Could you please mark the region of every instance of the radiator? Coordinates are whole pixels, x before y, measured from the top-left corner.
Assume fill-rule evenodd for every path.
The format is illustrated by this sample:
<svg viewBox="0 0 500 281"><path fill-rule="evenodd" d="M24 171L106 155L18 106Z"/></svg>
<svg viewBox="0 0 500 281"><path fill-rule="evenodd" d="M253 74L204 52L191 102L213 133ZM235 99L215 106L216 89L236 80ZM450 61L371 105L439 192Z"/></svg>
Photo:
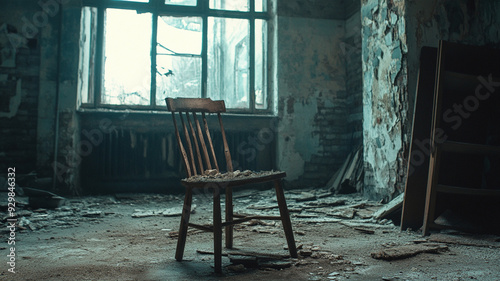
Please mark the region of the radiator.
<svg viewBox="0 0 500 281"><path fill-rule="evenodd" d="M109 186L128 186L127 191L143 191L154 185L160 185L164 182L177 180L185 176L185 171L175 137L174 132L138 132L134 130L121 129L104 135L102 142L93 149L92 153L83 159L81 172L82 188L93 193L101 191ZM266 144L254 143L258 132L227 131L226 135L231 153L234 169L268 170L274 168L274 141ZM225 170L225 160L222 141L219 132L213 132L212 134L216 154L221 170Z"/></svg>

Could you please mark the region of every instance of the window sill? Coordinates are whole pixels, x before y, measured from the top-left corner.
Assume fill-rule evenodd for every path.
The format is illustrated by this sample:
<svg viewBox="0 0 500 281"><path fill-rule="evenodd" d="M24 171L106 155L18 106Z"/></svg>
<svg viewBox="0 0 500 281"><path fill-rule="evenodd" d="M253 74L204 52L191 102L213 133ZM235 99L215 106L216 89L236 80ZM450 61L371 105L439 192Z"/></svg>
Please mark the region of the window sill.
<svg viewBox="0 0 500 281"><path fill-rule="evenodd" d="M129 129L133 128L142 131L152 131L169 130L173 129L171 113L166 111L152 110L127 110L105 109L99 109L81 108L76 111L80 118L82 128L98 128L102 122L109 123L118 128ZM225 130L232 131L246 131L259 130L263 128L276 128L278 117L273 115L263 114L223 113L222 116ZM216 115L207 115L208 122L215 128L219 126Z"/></svg>

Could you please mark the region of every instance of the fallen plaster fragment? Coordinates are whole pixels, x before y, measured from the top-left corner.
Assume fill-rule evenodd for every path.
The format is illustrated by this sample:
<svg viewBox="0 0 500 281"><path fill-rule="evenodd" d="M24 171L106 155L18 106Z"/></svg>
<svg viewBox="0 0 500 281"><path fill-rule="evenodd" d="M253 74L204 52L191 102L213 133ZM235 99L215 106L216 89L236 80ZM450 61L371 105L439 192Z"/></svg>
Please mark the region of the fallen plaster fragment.
<svg viewBox="0 0 500 281"><path fill-rule="evenodd" d="M337 276L341 275L340 274L339 272L333 272L327 275L330 277Z"/></svg>
<svg viewBox="0 0 500 281"><path fill-rule="evenodd" d="M363 233L368 234L375 234L375 231L371 229L364 228L358 227L354 227L354 229Z"/></svg>
<svg viewBox="0 0 500 281"><path fill-rule="evenodd" d="M298 202L311 201L316 200L316 195L310 192L302 192L299 196L299 197L294 199Z"/></svg>
<svg viewBox="0 0 500 281"><path fill-rule="evenodd" d="M251 205L248 207L247 208L258 210L262 210L275 209L279 207L275 204L271 205Z"/></svg>
<svg viewBox="0 0 500 281"><path fill-rule="evenodd" d="M328 213L328 215L341 218L352 219L354 218L356 213L356 209L352 208L346 208L332 213Z"/></svg>
<svg viewBox="0 0 500 281"><path fill-rule="evenodd" d="M274 221L266 221L258 219L253 219L251 220L243 223L244 225L251 226L259 225L266 226L277 226L276 222Z"/></svg>
<svg viewBox="0 0 500 281"><path fill-rule="evenodd" d="M372 223L368 221L355 220L351 221L341 220L340 223L341 224L349 227L356 228L356 227L374 229L393 229L396 227L392 224L393 223L384 225L379 223Z"/></svg>
<svg viewBox="0 0 500 281"><path fill-rule="evenodd" d="M230 265L226 267L229 271L240 273L244 272L246 271L246 267L242 264L237 264L235 265Z"/></svg>
<svg viewBox="0 0 500 281"><path fill-rule="evenodd" d="M292 266L292 261L267 261L259 263L259 268L264 268L281 269L288 268Z"/></svg>
<svg viewBox="0 0 500 281"><path fill-rule="evenodd" d="M306 202L304 207L303 205L304 210L305 209L316 208L331 207L335 207L345 205L347 200L345 199L328 198L328 200L321 200L323 201L318 200L313 202Z"/></svg>
<svg viewBox="0 0 500 281"><path fill-rule="evenodd" d="M414 244L398 246L381 250L382 251L371 253L371 257L376 259L389 260L405 259L422 253L438 253L449 249L446 245L434 243L423 243L421 244Z"/></svg>
<svg viewBox="0 0 500 281"><path fill-rule="evenodd" d="M296 216L294 217L301 218L315 218L320 217L317 214L305 213L301 214L294 215Z"/></svg>
<svg viewBox="0 0 500 281"><path fill-rule="evenodd" d="M145 210L147 211L141 210L136 210L134 211L136 212L131 215L133 218L141 218L155 216L180 216L182 213L182 207L174 207L170 208L157 210ZM191 213L195 212L196 205L192 205L191 209Z"/></svg>
<svg viewBox="0 0 500 281"><path fill-rule="evenodd" d="M326 217L316 218L298 218L298 217L296 218L302 222L311 223L339 223L343 221L343 219Z"/></svg>
<svg viewBox="0 0 500 281"><path fill-rule="evenodd" d="M101 217L105 214L103 212L99 210L94 210L96 211L87 211L83 213L82 214L83 217Z"/></svg>
<svg viewBox="0 0 500 281"><path fill-rule="evenodd" d="M306 249L301 250L299 251L299 255L303 257L307 257L312 255L312 250Z"/></svg>
<svg viewBox="0 0 500 281"><path fill-rule="evenodd" d="M200 233L204 233L205 231L197 229L191 228L192 229L188 229L187 234L187 235ZM172 238L177 238L179 236L179 232L177 231L171 231L173 232L169 232L169 237Z"/></svg>
<svg viewBox="0 0 500 281"><path fill-rule="evenodd" d="M307 234L303 231L295 231L295 234L302 236L306 235Z"/></svg>

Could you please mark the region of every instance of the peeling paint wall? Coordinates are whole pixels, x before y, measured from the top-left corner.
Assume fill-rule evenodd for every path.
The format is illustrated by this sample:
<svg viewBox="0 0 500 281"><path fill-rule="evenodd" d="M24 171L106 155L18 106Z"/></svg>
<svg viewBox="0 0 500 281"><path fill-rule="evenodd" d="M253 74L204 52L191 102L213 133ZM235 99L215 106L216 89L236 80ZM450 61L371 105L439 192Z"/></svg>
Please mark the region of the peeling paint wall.
<svg viewBox="0 0 500 281"><path fill-rule="evenodd" d="M405 167L404 161L407 147L409 133L408 122L407 71L407 47L405 21L406 13L405 0L363 0L361 4L362 38L363 94L363 130L365 183L365 196L376 199L389 199L403 191Z"/></svg>
<svg viewBox="0 0 500 281"><path fill-rule="evenodd" d="M389 200L395 195L403 191L406 165L408 143L411 130L411 118L414 106L420 50L423 45L437 47L440 39L474 45L487 45L500 48L500 2L493 0L478 1L474 0L449 1L445 0L363 0L361 9L362 23L363 59L363 131L365 179L365 194L370 197Z"/></svg>
<svg viewBox="0 0 500 281"><path fill-rule="evenodd" d="M321 186L326 183L343 160L348 151L347 144L350 135L346 133L346 98L344 58L340 47L345 31L345 22L341 20L318 19L279 16L278 21L278 108L280 123L278 142L278 168L287 171L287 180L296 184Z"/></svg>

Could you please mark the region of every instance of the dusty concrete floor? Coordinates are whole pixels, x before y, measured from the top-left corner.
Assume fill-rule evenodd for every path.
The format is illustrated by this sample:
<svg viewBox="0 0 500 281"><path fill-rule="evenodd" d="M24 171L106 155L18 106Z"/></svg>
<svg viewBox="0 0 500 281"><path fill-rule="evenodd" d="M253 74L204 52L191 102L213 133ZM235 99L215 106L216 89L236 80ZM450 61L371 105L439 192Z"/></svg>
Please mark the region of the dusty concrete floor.
<svg viewBox="0 0 500 281"><path fill-rule="evenodd" d="M68 200L65 206L56 210L26 211L21 228L16 230L15 274L8 272L7 256L11 247L5 243L0 246L3 261L0 271L0 280L500 280L500 241L498 236L473 236L452 234L434 234L424 239L418 232L402 232L390 222L374 223L370 217L381 205L353 196L326 196L319 191L301 192L295 191L287 193L297 245L302 249L300 259L273 258L263 259L271 254L287 255L286 244L280 223L254 221L238 227L235 233L235 249L232 254L253 252L260 257L258 268L238 266L233 268L228 257L223 257L224 274L215 276L212 269L213 257L198 251L212 251L212 237L210 233L193 232L188 236L184 262L174 261L176 241L175 232L178 227L180 217L172 213L171 206L180 209L182 202L181 196L163 195L144 195L106 196ZM423 253L404 259L389 261L374 259L371 254L391 247L409 244L416 245L428 241L439 241L441 246L448 248L438 253ZM236 209L248 213L261 209L266 213L272 213L278 210L271 208L273 193L246 190L235 194ZM211 217L211 206L206 196L200 194L195 196L194 202L197 206L192 216L192 222L200 222ZM2 235L7 238L9 233L3 229ZM307 198L312 193L316 199Z"/></svg>

